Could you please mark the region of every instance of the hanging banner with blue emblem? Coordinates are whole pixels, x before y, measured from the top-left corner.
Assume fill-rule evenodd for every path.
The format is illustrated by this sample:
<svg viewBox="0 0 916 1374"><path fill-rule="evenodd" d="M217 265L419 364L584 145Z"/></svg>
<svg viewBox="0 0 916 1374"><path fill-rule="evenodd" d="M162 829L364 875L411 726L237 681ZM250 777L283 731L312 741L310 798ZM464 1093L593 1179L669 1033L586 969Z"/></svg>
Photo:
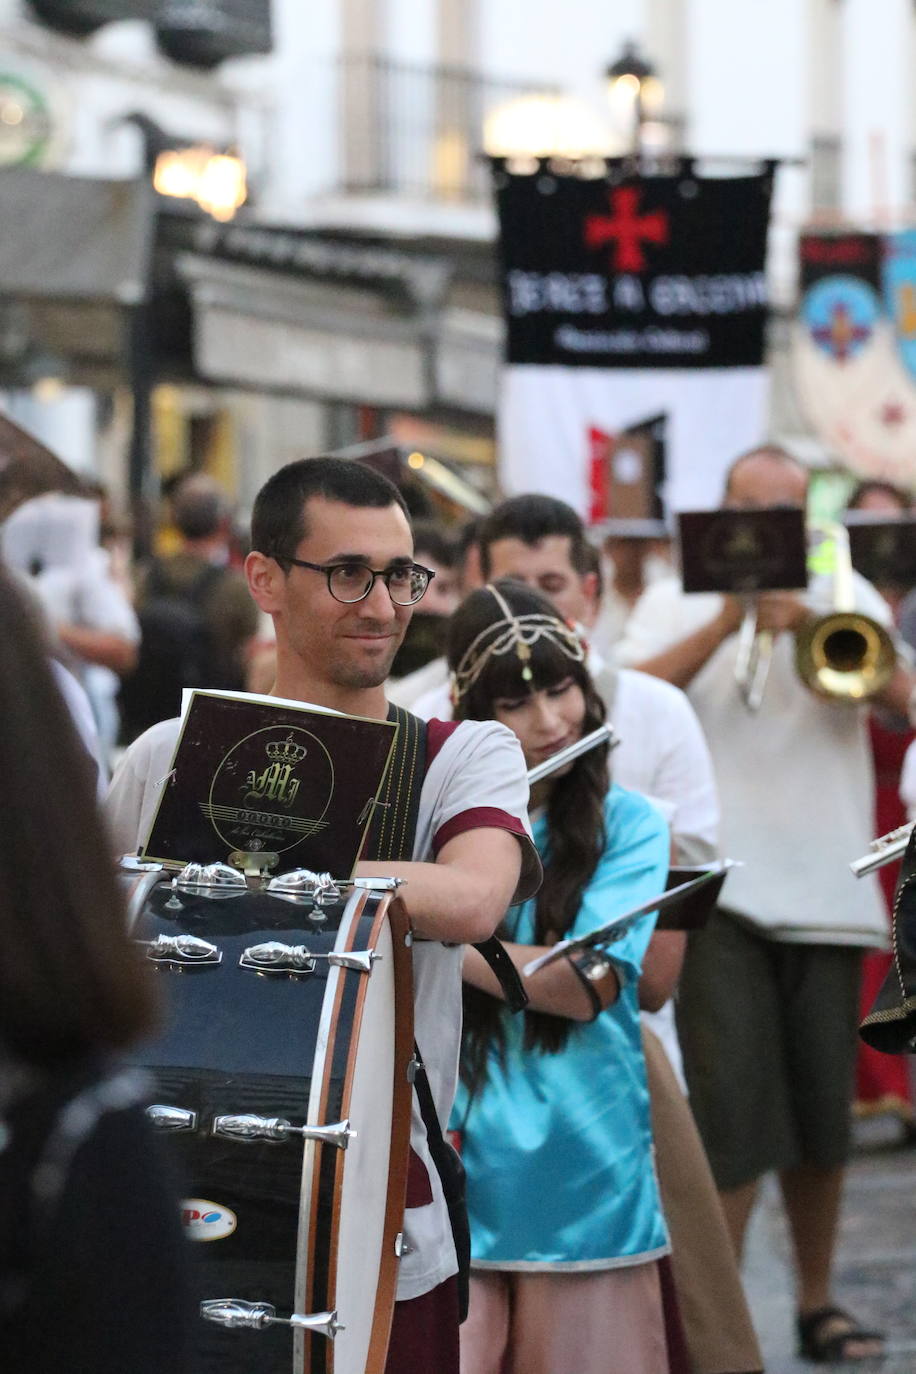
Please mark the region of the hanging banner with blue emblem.
<svg viewBox="0 0 916 1374"><path fill-rule="evenodd" d="M829 452L862 476L878 478L907 486L916 479L916 233L910 231L887 236L861 232L807 233L800 238L800 300L792 347L793 376L800 409Z"/></svg>
<svg viewBox="0 0 916 1374"><path fill-rule="evenodd" d="M894 329L898 353L910 377L916 380L916 230L908 230L887 237L884 247L883 276L884 298Z"/></svg>
<svg viewBox="0 0 916 1374"><path fill-rule="evenodd" d="M506 492L541 491L571 502L587 520L656 518L661 496L668 511L717 505L724 472L735 456L765 436L767 384L763 363L768 306L765 260L774 167L737 177L705 177L686 158L667 175L633 176L628 164L608 162L603 176L578 175L542 160L535 172L516 173L504 161L494 161L506 334L506 361L499 408L500 480ZM624 440L647 421L652 416L665 430L664 491L658 491L658 465L650 451ZM606 442L596 458L595 434Z"/></svg>

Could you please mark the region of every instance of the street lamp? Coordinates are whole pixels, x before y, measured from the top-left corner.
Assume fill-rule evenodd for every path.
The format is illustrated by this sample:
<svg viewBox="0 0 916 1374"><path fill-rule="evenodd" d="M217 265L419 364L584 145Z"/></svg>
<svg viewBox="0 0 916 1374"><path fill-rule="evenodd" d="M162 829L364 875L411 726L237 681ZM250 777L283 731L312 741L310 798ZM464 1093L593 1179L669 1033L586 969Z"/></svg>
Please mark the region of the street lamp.
<svg viewBox="0 0 916 1374"><path fill-rule="evenodd" d="M515 98L490 110L484 121L483 144L485 152L491 157L524 158L556 157L575 160L603 156L609 151L609 132L584 103L567 95L547 93L533 93Z"/></svg>
<svg viewBox="0 0 916 1374"><path fill-rule="evenodd" d="M606 68L605 75L609 100L613 109L618 111L622 109L631 129L631 152L638 156L642 149L644 125L658 114L663 103L664 89L654 67L641 53L633 42L627 41L620 57Z"/></svg>
<svg viewBox="0 0 916 1374"><path fill-rule="evenodd" d="M233 150L219 148L170 135L143 112L134 112L114 122L133 125L141 134L145 168L157 193L164 196L193 200L207 213L217 220L228 221L247 200L247 168L241 156Z"/></svg>
<svg viewBox="0 0 916 1374"><path fill-rule="evenodd" d="M228 221L247 198L246 168L241 158L234 153L217 151L210 146L191 146L181 148L165 149L157 155L153 171L153 184L158 194L197 201L199 206L217 220Z"/></svg>

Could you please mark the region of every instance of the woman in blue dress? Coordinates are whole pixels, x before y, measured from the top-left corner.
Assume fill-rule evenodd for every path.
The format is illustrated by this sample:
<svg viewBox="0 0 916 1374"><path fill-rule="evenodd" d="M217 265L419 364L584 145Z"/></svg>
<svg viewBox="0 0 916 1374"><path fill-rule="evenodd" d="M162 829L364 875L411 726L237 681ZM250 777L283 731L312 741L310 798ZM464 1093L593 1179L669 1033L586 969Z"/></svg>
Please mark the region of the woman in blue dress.
<svg viewBox="0 0 916 1374"><path fill-rule="evenodd" d="M640 1035L637 985L655 917L645 917L603 957L573 955L524 980L530 1003L522 1015L508 1015L496 980L476 950L466 951L462 1078L452 1119L467 1170L472 1259L470 1314L462 1329L461 1374L667 1374L668 1364L657 1260L669 1251L655 1175L648 1095ZM586 933L664 889L670 849L666 824L645 798L608 784L607 747L602 745L551 775L531 791L531 821L546 875L538 897L510 910L500 934L517 969L564 937ZM583 641L542 596L520 583L506 581L473 592L453 618L449 653L458 719L497 719L517 733L530 769L604 722L605 710L586 670Z"/></svg>

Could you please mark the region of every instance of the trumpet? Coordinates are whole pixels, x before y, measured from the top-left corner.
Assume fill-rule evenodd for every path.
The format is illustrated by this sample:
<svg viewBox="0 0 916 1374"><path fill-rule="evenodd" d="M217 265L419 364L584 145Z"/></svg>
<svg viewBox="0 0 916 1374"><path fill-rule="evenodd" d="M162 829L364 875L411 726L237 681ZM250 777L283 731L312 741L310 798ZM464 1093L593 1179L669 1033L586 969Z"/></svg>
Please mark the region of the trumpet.
<svg viewBox="0 0 916 1374"><path fill-rule="evenodd" d="M879 622L855 609L855 593L848 531L842 524L827 522L810 526L833 543L833 610L815 618L795 633L795 669L802 683L818 696L834 701L864 702L883 690L895 671L897 653L891 635ZM748 710L757 711L762 703L773 653L774 634L758 629L756 605L749 601L739 632L735 679Z"/></svg>
<svg viewBox="0 0 916 1374"><path fill-rule="evenodd" d="M745 705L750 712L758 711L763 700L772 660L774 637L771 631L758 631L756 604L748 602L739 631L737 656L735 666L735 679Z"/></svg>
<svg viewBox="0 0 916 1374"><path fill-rule="evenodd" d="M834 582L834 610L803 627L796 635L795 666L801 680L810 690L827 699L852 702L867 701L885 687L895 671L897 654L891 635L878 621L856 610L849 533L845 526L831 522L813 526L833 542L835 553Z"/></svg>
<svg viewBox="0 0 916 1374"><path fill-rule="evenodd" d="M902 857L916 826L916 822L909 822L872 841L868 853L850 863L850 868L856 878L860 878Z"/></svg>

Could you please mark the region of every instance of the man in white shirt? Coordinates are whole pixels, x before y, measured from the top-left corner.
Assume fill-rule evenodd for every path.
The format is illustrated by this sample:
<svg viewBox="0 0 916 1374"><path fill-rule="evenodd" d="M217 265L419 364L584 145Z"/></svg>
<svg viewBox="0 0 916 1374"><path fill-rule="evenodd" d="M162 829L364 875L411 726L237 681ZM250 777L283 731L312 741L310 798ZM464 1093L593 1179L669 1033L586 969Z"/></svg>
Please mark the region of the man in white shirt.
<svg viewBox="0 0 916 1374"><path fill-rule="evenodd" d="M744 608L734 597L685 594L674 576L648 589L635 608L619 651L620 659L686 689L709 740L723 804L722 845L745 865L730 875L723 911L690 941L677 1012L692 1102L739 1253L761 1174L778 1171L797 1258L799 1344L803 1353L818 1359L864 1358L881 1352L881 1340L831 1304L830 1271L848 1148L860 950L883 939L884 917L877 885L851 882L845 861L867 849L874 786L862 712L853 706L821 700L803 686L794 668L793 634L814 616L832 609L832 577L813 579L807 594L763 593L757 601L758 627L775 635L767 687L759 712L748 711L735 680L737 636ZM805 507L808 474L789 454L767 447L739 458L729 475L724 504L733 508ZM911 688L910 672L900 665L879 700L896 709L905 709ZM873 588L856 578L857 607L887 625L890 611Z"/></svg>
<svg viewBox="0 0 916 1374"><path fill-rule="evenodd" d="M679 859L688 863L709 860L717 854L718 805L710 756L695 713L683 692L646 674L627 669L619 671L601 661L592 650L588 666L606 703L621 744L612 753L612 776L620 785L648 796L662 810L671 825ZM512 576L542 591L569 621L588 627L593 621L600 605L600 585L582 523L575 511L563 502L547 496L533 494L510 498L494 509L481 526L481 562L486 580ZM418 697L409 708L423 718L449 718L452 712L447 681Z"/></svg>
<svg viewBox="0 0 916 1374"><path fill-rule="evenodd" d="M21 504L0 528L0 545L7 563L27 578L43 609L53 638L55 650L89 696L105 751L112 749L118 732L116 698L120 677L135 665L140 634L137 618L125 592L112 572L108 552L98 544L98 504L84 498L49 492Z"/></svg>
<svg viewBox="0 0 916 1374"><path fill-rule="evenodd" d="M326 457L289 464L271 477L256 498L246 575L256 604L274 620L278 667L273 694L360 716L383 719L389 714L383 686L413 610L426 588L426 570L414 563L411 531L401 495L386 479L354 462ZM415 1031L440 1122L448 1120L457 1077L461 1019L461 945L491 936L511 902L534 894L540 869L527 826L528 785L523 755L513 732L494 722L431 723L427 734L426 769L411 863L360 864L361 875L403 877L402 900L417 937L413 945ZM457 1263L444 1194L428 1148L423 1119L415 1102L411 1133L411 1162L398 1293L387 1367L391 1374L458 1374L458 1314ZM136 848L151 821L178 734L178 720L153 725L130 746L113 779L107 812L112 833L121 850Z"/></svg>

